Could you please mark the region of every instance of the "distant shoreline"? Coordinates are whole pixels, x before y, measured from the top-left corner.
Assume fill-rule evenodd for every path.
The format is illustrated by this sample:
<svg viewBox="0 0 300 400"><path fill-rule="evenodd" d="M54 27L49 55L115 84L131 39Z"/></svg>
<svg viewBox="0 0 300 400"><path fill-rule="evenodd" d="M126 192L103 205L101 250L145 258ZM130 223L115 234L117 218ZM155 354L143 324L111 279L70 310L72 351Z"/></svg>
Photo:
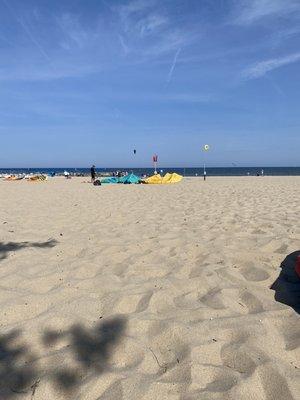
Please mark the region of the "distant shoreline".
<svg viewBox="0 0 300 400"><path fill-rule="evenodd" d="M300 167L211 167L207 166L206 171L208 176L255 176L262 173L262 169L265 176L300 176ZM49 175L53 173L56 175L62 175L66 169L73 176L90 176L90 168L46 168L40 167L38 168L0 168L0 174L18 174L41 173ZM115 168L101 168L96 169L99 175L107 176L118 170L124 172L132 172L138 176L147 175L152 175L154 171L154 168L130 168L132 167L124 168L117 167ZM181 175L189 177L198 176L203 176L203 167L200 166L195 168L189 167L183 168L185 167L158 167L158 172L164 173L169 172L175 172Z"/></svg>

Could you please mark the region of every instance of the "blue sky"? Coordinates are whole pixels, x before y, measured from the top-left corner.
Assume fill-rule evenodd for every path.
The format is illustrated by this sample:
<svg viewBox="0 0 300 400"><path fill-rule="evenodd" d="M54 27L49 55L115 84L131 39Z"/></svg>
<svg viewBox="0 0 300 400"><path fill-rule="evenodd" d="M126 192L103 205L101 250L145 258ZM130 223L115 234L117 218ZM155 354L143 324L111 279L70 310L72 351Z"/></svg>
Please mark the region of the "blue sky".
<svg viewBox="0 0 300 400"><path fill-rule="evenodd" d="M68 166L83 167L94 163L98 166L150 166L152 153L158 153L161 166L197 166L203 163L202 147L206 142L212 146L207 158L207 164L213 166L230 166L234 163L241 166L287 166L300 165L300 0L141 0L124 1L100 0L0 0L0 167Z"/></svg>

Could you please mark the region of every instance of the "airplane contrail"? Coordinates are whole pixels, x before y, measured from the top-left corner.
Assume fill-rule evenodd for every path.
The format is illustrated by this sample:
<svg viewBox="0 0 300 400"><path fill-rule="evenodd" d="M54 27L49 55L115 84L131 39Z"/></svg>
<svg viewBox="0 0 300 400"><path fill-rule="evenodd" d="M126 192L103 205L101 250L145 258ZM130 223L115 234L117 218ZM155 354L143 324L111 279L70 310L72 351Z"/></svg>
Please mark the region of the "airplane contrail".
<svg viewBox="0 0 300 400"><path fill-rule="evenodd" d="M167 84L170 83L170 82L172 78L173 72L175 68L180 51L181 53L181 48L179 48L176 53L174 57L173 62L170 69L167 79Z"/></svg>
<svg viewBox="0 0 300 400"><path fill-rule="evenodd" d="M47 53L45 52L43 48L38 42L32 34L22 19L18 17L16 13L6 0L2 0L3 3L13 16L16 20L21 26L28 37L34 45L39 51L44 58L51 62L51 60Z"/></svg>

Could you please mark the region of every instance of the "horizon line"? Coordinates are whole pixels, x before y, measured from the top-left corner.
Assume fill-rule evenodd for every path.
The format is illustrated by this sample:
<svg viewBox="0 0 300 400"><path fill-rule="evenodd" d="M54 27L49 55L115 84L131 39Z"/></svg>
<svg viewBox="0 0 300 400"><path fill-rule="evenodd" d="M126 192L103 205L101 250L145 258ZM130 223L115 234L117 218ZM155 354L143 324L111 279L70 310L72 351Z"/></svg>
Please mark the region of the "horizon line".
<svg viewBox="0 0 300 400"><path fill-rule="evenodd" d="M242 166L238 165L224 166L207 166L206 164L206 169L217 168L234 168L232 169L241 168L300 168L300 164L299 166L284 165L280 166L252 165L253 166L248 165ZM90 169L92 166L86 167L63 166L57 167L52 166L50 167L41 167L43 166L35 167L20 167L14 166L16 167L0 167L0 170L17 169L24 169L22 170L29 169L27 170L34 169ZM131 166L123 167L119 166L109 167L97 167L96 165L96 169L100 170L107 169L153 169L153 166ZM158 166L157 169L166 169L170 168L181 169L203 169L203 165L198 166Z"/></svg>

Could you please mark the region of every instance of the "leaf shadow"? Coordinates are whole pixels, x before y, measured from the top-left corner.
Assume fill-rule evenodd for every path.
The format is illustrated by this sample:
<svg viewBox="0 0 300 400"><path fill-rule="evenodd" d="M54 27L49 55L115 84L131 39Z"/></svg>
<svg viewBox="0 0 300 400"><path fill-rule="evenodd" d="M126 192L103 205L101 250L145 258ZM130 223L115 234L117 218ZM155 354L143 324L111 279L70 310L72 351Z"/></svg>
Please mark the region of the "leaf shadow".
<svg viewBox="0 0 300 400"><path fill-rule="evenodd" d="M55 246L58 242L54 239L49 239L48 241L44 242L30 242L26 241L24 242L0 242L0 260L7 258L10 252L14 252L22 249L30 247L37 248L51 248Z"/></svg>
<svg viewBox="0 0 300 400"><path fill-rule="evenodd" d="M0 336L0 400L10 400L21 394L31 394L32 399L38 387L39 382L47 380L53 385L54 389L64 393L73 395L85 383L109 369L108 363L114 347L121 339L125 332L126 326L126 318L122 316L115 316L89 328L81 324L77 324L63 331L45 330L41 339L45 349L45 354L41 355L33 354L29 346L22 343L22 332L15 330ZM42 357L46 360L43 367L39 366L39 361ZM72 363L65 364L63 359L68 356Z"/></svg>

